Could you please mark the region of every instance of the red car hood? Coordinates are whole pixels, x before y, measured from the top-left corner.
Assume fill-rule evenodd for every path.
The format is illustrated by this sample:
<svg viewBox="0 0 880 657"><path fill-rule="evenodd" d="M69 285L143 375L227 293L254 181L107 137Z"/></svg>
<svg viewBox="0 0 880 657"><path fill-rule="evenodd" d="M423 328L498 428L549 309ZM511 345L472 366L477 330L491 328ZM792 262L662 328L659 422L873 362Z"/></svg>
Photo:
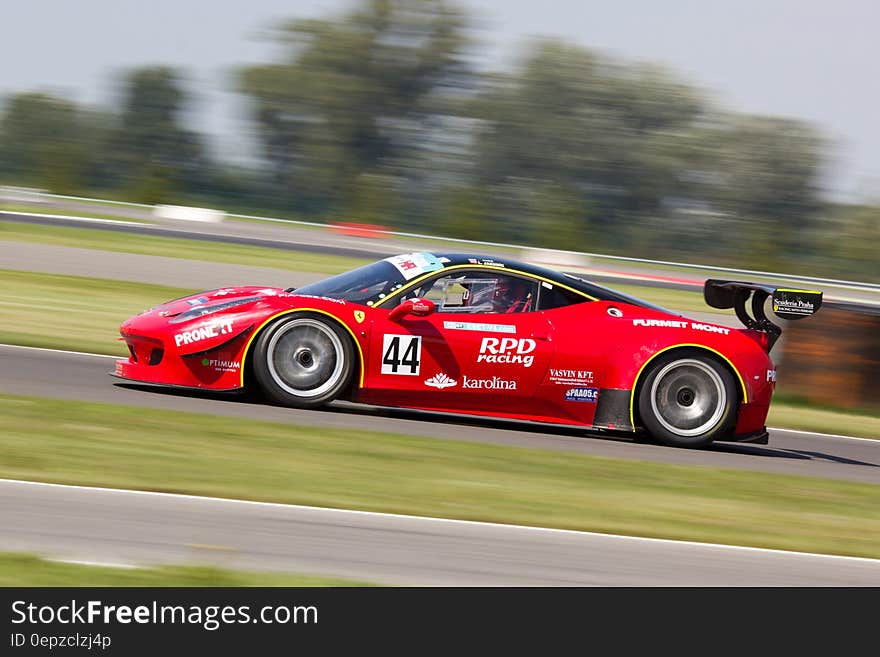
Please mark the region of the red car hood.
<svg viewBox="0 0 880 657"><path fill-rule="evenodd" d="M155 307L142 314L154 313L164 317L172 317L203 306L212 306L229 301L233 301L245 298L273 297L282 294L286 294L283 289L258 286L241 286L237 287L227 287L198 293L188 296L175 299Z"/></svg>

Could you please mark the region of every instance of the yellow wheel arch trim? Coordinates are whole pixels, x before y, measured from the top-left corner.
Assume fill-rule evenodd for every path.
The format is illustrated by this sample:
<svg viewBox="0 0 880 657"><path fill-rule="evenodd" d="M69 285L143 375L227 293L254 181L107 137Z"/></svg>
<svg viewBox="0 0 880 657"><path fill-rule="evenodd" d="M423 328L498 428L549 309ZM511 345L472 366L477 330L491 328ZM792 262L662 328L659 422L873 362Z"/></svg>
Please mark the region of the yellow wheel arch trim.
<svg viewBox="0 0 880 657"><path fill-rule="evenodd" d="M577 289L540 275L511 268L488 265L474 264L462 264L447 267L420 275L392 293L376 302L373 306L375 308L417 286L429 278L442 274L449 271L465 269L480 269L507 272L548 283L554 286L559 287L580 295L594 302L597 298Z"/></svg>
<svg viewBox="0 0 880 657"><path fill-rule="evenodd" d="M358 351L360 367L359 380L358 386L362 389L364 380L364 358L361 346L357 338L352 330L336 316L326 311L313 308L296 308L279 312L271 316L260 324L247 341L242 358L240 383L240 387L244 388L245 382L245 364L250 348L251 344L256 337L263 329L268 324L278 318L287 315L300 312L310 312L317 313L328 316L346 329L351 336Z"/></svg>
<svg viewBox="0 0 880 657"><path fill-rule="evenodd" d="M635 393L638 383L645 368L656 358L662 354L673 349L682 348L695 348L711 352L718 356L726 362L735 373L740 383L743 395L743 402L748 403L748 395L745 383L743 378L738 370L728 358L716 350L704 345L689 343L682 343L669 346L662 349L651 356L640 368L633 382L631 391L630 408L630 420L633 432L637 431L634 419Z"/></svg>

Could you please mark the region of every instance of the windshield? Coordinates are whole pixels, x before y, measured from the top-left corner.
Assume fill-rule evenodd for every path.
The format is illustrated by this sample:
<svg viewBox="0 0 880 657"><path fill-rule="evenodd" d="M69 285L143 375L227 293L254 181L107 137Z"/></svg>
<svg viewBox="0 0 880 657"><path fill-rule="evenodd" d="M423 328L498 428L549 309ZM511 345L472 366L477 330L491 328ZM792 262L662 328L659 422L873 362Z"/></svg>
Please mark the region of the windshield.
<svg viewBox="0 0 880 657"><path fill-rule="evenodd" d="M294 290L298 294L305 294L315 296L323 296L365 305L371 305L402 285L405 281L399 269L386 260L381 260L306 286Z"/></svg>

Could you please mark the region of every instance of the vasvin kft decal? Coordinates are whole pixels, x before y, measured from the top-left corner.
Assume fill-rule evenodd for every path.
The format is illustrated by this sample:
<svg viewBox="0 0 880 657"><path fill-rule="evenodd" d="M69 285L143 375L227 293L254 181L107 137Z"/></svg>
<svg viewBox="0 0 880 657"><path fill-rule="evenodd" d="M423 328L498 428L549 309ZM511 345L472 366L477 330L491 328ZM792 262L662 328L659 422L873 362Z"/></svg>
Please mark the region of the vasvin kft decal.
<svg viewBox="0 0 880 657"><path fill-rule="evenodd" d="M592 371L569 369L563 369L549 368L548 381L558 385L579 386L589 385L593 383L594 379L594 375Z"/></svg>
<svg viewBox="0 0 880 657"><path fill-rule="evenodd" d="M398 375L418 375L420 371L421 343L421 336L384 334L383 339L381 374Z"/></svg>

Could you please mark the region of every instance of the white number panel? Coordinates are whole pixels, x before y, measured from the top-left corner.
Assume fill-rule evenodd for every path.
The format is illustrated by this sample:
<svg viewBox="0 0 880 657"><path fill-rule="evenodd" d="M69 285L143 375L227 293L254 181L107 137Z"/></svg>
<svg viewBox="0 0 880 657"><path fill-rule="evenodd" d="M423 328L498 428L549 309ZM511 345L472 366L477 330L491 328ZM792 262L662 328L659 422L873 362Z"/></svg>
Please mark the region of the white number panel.
<svg viewBox="0 0 880 657"><path fill-rule="evenodd" d="M381 374L410 375L414 376L420 374L421 348L421 336L384 334L383 339Z"/></svg>

